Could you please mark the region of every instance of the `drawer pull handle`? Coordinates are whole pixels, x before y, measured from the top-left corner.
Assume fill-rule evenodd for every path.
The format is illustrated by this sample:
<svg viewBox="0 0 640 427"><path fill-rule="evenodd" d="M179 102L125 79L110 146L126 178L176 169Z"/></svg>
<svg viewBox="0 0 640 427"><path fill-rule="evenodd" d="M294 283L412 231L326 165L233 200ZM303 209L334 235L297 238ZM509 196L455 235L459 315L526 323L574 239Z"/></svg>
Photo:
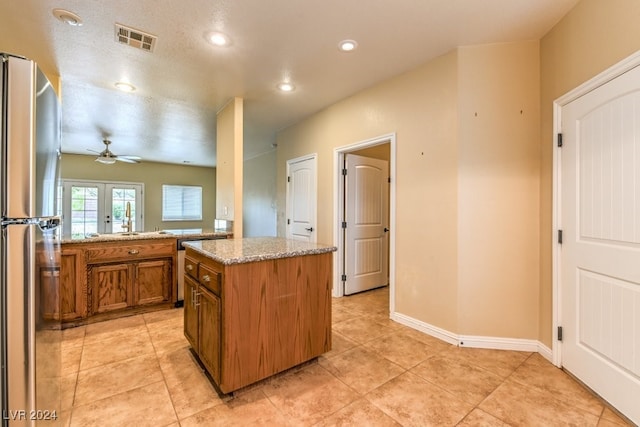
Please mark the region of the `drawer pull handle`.
<svg viewBox="0 0 640 427"><path fill-rule="evenodd" d="M186 268L188 271L192 271L193 269L193 265L189 264L187 264Z"/></svg>
<svg viewBox="0 0 640 427"><path fill-rule="evenodd" d="M207 282L207 283L211 281L210 276L208 275L204 275L202 278L203 282Z"/></svg>
<svg viewBox="0 0 640 427"><path fill-rule="evenodd" d="M134 255L139 254L139 250L133 249L131 250L129 250L128 253L132 255Z"/></svg>

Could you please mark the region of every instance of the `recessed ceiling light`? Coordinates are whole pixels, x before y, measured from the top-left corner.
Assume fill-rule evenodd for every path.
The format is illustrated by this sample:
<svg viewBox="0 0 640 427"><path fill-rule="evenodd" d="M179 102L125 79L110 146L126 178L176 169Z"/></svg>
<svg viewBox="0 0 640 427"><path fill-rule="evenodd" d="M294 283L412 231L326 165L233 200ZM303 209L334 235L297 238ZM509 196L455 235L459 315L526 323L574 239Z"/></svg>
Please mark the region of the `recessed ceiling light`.
<svg viewBox="0 0 640 427"><path fill-rule="evenodd" d="M208 32L204 34L207 41L215 46L221 47L225 47L230 45L230 41L229 37L222 33L218 32Z"/></svg>
<svg viewBox="0 0 640 427"><path fill-rule="evenodd" d="M116 88L124 92L132 92L136 90L135 86L132 85L132 84L124 82L117 82L114 84Z"/></svg>
<svg viewBox="0 0 640 427"><path fill-rule="evenodd" d="M356 41L352 40L344 40L339 43L339 48L341 51L348 52L352 51L356 49L358 45Z"/></svg>
<svg viewBox="0 0 640 427"><path fill-rule="evenodd" d="M291 92L295 90L295 86L292 83L288 82L282 82L277 85L277 87L280 91L285 92Z"/></svg>
<svg viewBox="0 0 640 427"><path fill-rule="evenodd" d="M82 26L83 23L81 18L77 15L72 12L68 11L64 9L54 9L52 12L55 17L61 21L71 26Z"/></svg>

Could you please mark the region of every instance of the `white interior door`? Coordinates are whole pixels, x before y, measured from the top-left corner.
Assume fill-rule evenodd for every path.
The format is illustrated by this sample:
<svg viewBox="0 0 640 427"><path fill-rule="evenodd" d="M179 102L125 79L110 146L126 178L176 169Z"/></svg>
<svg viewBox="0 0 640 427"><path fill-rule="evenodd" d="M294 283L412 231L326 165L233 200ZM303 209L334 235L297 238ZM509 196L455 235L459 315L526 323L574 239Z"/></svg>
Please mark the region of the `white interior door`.
<svg viewBox="0 0 640 427"><path fill-rule="evenodd" d="M287 205L286 209L287 213L287 238L311 242L316 242L317 238L317 229L316 225L317 219L317 174L316 155L287 161Z"/></svg>
<svg viewBox="0 0 640 427"><path fill-rule="evenodd" d="M566 105L561 110L563 141L560 156L560 210L559 221L563 239L560 251L560 324L563 328L562 365L636 423L640 424L640 68L635 68Z"/></svg>
<svg viewBox="0 0 640 427"><path fill-rule="evenodd" d="M344 235L345 241L344 247L345 259L344 293L347 295L387 285L388 281L388 198L389 184L388 161L374 159L351 154L345 154L345 218L346 226Z"/></svg>

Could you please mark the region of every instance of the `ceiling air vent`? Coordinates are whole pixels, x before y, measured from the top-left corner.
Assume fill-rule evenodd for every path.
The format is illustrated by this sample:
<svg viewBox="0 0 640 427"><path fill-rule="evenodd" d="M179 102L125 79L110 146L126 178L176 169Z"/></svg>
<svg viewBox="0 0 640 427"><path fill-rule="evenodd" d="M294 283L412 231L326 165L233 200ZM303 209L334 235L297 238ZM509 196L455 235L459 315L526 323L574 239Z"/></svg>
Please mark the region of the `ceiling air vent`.
<svg viewBox="0 0 640 427"><path fill-rule="evenodd" d="M156 44L157 36L152 35L133 28L115 23L115 38L117 42L131 46L148 52L152 52Z"/></svg>

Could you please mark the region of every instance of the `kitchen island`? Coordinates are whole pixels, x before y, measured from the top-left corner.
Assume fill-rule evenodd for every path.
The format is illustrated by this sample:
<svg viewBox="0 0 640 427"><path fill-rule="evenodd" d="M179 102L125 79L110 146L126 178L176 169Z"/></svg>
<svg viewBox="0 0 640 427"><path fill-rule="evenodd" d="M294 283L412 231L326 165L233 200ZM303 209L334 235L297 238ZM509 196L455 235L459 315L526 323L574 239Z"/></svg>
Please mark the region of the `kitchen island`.
<svg viewBox="0 0 640 427"><path fill-rule="evenodd" d="M186 239L226 239L231 233L194 229L90 235L86 237L62 239L59 252L54 260L40 263L39 282L40 293L38 303L42 318L48 320L60 320L67 327L153 310L173 307L177 301L177 243Z"/></svg>
<svg viewBox="0 0 640 427"><path fill-rule="evenodd" d="M185 293L184 332L194 351L221 392L228 393L315 358L331 349L331 324L332 254L336 247L277 238L247 238L241 239L189 242L182 244L186 247L185 268Z"/></svg>

